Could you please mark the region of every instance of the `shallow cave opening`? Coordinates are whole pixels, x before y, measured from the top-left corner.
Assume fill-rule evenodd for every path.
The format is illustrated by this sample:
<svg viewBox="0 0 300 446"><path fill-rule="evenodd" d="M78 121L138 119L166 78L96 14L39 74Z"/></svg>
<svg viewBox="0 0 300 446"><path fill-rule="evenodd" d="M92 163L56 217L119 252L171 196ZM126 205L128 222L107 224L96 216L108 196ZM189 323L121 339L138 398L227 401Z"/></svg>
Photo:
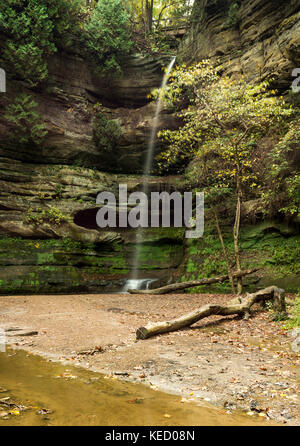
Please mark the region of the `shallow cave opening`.
<svg viewBox="0 0 300 446"><path fill-rule="evenodd" d="M75 214L73 221L76 225L85 228L85 229L100 230L97 224L96 217L99 208L93 208L91 209L87 209L79 211ZM170 224L169 228L174 228L174 203L171 203L169 210L164 212L164 217L168 216L170 220L169 219ZM119 215L117 210L116 217L116 227L112 228L106 228L110 230L114 230L122 231L125 229L119 227ZM153 214L151 209L151 205L149 203L148 214L148 228L151 228L151 218ZM158 212L158 217L159 227L163 227L162 222L163 224L162 213L161 207ZM184 220L183 208L182 211L182 222Z"/></svg>
<svg viewBox="0 0 300 446"><path fill-rule="evenodd" d="M96 215L99 209L100 208L91 208L93 209L89 209L78 211L75 215L73 220L76 225L87 229L99 229L97 225L96 219Z"/></svg>

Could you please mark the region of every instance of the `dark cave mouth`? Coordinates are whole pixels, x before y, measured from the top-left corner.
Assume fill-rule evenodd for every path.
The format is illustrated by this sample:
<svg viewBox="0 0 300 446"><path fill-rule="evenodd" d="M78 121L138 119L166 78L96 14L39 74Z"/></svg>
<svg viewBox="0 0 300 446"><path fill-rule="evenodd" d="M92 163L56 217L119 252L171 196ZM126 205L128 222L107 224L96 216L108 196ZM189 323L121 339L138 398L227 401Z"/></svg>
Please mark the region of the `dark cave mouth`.
<svg viewBox="0 0 300 446"><path fill-rule="evenodd" d="M152 226L152 217L151 208L149 205L148 214L148 226L135 228L130 226L128 222L127 227L120 226L119 221L119 214L117 210L116 215L116 226L112 227L108 226L104 228L99 227L97 223L96 217L98 212L100 208L94 208L82 210L78 211L74 216L73 221L77 226L87 229L92 230L105 231L115 231L122 232L130 230L136 231L140 229L166 229L179 228L174 223L175 217L174 206L171 206L169 211L164 213L164 217L169 216L170 226L164 226L163 223L161 208L158 212L159 216L158 218L159 226ZM184 221L184 216L182 212L182 221Z"/></svg>
<svg viewBox="0 0 300 446"><path fill-rule="evenodd" d="M100 229L97 224L96 220L96 216L99 209L100 208L93 208L91 209L87 209L79 211L75 214L73 221L77 226L87 229L94 230L100 230Z"/></svg>

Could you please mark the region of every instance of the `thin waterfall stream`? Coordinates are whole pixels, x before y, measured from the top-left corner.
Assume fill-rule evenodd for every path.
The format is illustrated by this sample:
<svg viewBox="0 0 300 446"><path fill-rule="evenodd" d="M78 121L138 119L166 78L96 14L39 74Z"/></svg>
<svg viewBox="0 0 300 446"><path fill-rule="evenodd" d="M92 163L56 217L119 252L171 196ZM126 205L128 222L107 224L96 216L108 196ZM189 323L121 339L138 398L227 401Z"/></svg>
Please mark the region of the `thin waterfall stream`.
<svg viewBox="0 0 300 446"><path fill-rule="evenodd" d="M159 120L160 114L162 110L163 102L162 97L162 93L166 86L168 82L170 75L172 69L174 65L176 60L176 56L174 56L171 61L164 76L161 84L159 97L157 103L153 124L149 143L148 148L146 160L145 162L143 175L146 179L150 175L153 161L154 151L156 143ZM145 180L143 186L143 192L147 191L147 185L149 184Z"/></svg>
<svg viewBox="0 0 300 446"><path fill-rule="evenodd" d="M167 85L171 72L176 60L176 56L174 56L171 61L163 77L162 83L160 89L160 93L158 98L155 112L154 119L149 142L148 147L147 154L144 166L143 175L143 183L142 192L147 195L149 190L149 182L148 182L152 167L154 155L155 145L156 147L157 135L160 115L163 107L163 103L162 94L164 90ZM130 280L127 282L138 284L137 280L138 268L139 264L140 242L139 238L140 232L140 228L138 228L136 238L136 245L135 250L133 256L133 264L131 276ZM149 279L150 283L153 280ZM125 288L130 289L129 286Z"/></svg>

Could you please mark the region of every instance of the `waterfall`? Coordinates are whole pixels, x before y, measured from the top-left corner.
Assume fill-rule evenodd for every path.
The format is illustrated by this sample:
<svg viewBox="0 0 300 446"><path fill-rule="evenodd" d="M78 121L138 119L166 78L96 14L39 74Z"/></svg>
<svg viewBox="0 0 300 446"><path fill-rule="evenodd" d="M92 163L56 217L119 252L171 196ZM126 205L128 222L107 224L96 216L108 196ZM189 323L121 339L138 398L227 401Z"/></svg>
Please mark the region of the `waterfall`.
<svg viewBox="0 0 300 446"><path fill-rule="evenodd" d="M159 122L159 118L162 108L163 103L162 96L163 91L166 86L172 69L176 60L176 56L174 56L171 61L163 78L160 92L159 97L157 102L155 114L152 128L151 135L148 147L146 160L145 162L143 174L145 178L151 173L151 169L153 160L154 150L156 142L158 126ZM143 189L147 188L147 182L144 181L144 185Z"/></svg>
<svg viewBox="0 0 300 446"><path fill-rule="evenodd" d="M156 143L159 120L160 114L162 110L163 104L163 96L162 94L168 82L170 75L172 69L174 65L176 60L176 56L174 56L171 61L164 75L160 89L159 97L158 97L150 138L148 146L146 158L143 171L143 186L142 190L146 195L148 192L148 177L151 173L152 164L153 164L154 151ZM131 277L132 280L137 280L138 260L140 250L138 232L139 234L139 229L137 229L136 243L137 242L135 250L133 257L133 265Z"/></svg>
<svg viewBox="0 0 300 446"><path fill-rule="evenodd" d="M126 292L130 289L147 290L149 289L151 284L155 282L158 279L130 279L126 281L122 289L121 293L128 293Z"/></svg>

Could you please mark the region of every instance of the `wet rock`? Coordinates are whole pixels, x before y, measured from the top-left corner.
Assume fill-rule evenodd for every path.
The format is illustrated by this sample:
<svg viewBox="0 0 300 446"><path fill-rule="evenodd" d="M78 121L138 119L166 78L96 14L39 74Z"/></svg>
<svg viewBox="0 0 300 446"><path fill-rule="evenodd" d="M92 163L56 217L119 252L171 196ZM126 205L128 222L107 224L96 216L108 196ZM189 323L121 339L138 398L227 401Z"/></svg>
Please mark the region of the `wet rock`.
<svg viewBox="0 0 300 446"><path fill-rule="evenodd" d="M223 406L224 406L224 408L230 411L234 410L236 409L236 405L234 403L226 401Z"/></svg>
<svg viewBox="0 0 300 446"><path fill-rule="evenodd" d="M8 334L8 336L12 336L25 337L35 336L38 335L38 331L34 330L29 330L29 331L25 329L26 330L14 331L10 334Z"/></svg>
<svg viewBox="0 0 300 446"><path fill-rule="evenodd" d="M285 418L286 420L290 420L292 417L289 409L283 409L285 410L281 411L281 416Z"/></svg>
<svg viewBox="0 0 300 446"><path fill-rule="evenodd" d="M300 352L300 328L295 328L295 329L291 331L291 335L294 339L291 343L291 347L293 351L293 352L298 353Z"/></svg>
<svg viewBox="0 0 300 446"><path fill-rule="evenodd" d="M115 370L114 375L119 376L129 376L130 374L129 372L125 371L116 371Z"/></svg>
<svg viewBox="0 0 300 446"><path fill-rule="evenodd" d="M250 411L259 411L259 405L257 401L256 400L252 400L250 401L250 405L249 407Z"/></svg>
<svg viewBox="0 0 300 446"><path fill-rule="evenodd" d="M291 345L293 352L298 353L300 353L300 336L298 336L291 344Z"/></svg>
<svg viewBox="0 0 300 446"><path fill-rule="evenodd" d="M40 409L38 412L37 410L37 414L42 415L51 414L52 412L52 410L45 408Z"/></svg>

